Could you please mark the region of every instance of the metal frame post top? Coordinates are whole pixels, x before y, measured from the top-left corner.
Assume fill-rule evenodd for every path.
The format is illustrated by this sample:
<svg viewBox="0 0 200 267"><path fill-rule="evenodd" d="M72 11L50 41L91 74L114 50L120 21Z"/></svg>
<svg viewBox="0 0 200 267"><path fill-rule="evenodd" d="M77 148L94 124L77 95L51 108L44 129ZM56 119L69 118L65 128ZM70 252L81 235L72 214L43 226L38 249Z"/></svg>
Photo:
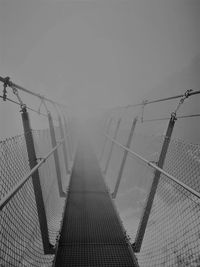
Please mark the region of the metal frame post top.
<svg viewBox="0 0 200 267"><path fill-rule="evenodd" d="M136 242L132 245L135 252L140 252L146 228L150 214L152 207L154 199L159 182L160 176L161 174L159 170L156 170L155 173L152 185L149 192L144 210L143 209L143 214L141 217L140 223L138 229L135 241ZM158 167L163 168L167 152L172 134L174 127L176 119L176 115L172 114L170 119L168 125L166 133L164 140L159 158L158 165Z"/></svg>
<svg viewBox="0 0 200 267"><path fill-rule="evenodd" d="M35 197L38 216L41 234L43 245L44 253L47 254L54 254L55 252L54 247L50 244L49 237L47 219L46 214L43 196L42 194L42 190L40 181L39 172L37 169L33 174L32 177L33 186ZM37 161L35 149L30 123L28 112L27 113L26 107L22 107L22 118L25 137L30 168L32 169L33 168L37 165Z"/></svg>

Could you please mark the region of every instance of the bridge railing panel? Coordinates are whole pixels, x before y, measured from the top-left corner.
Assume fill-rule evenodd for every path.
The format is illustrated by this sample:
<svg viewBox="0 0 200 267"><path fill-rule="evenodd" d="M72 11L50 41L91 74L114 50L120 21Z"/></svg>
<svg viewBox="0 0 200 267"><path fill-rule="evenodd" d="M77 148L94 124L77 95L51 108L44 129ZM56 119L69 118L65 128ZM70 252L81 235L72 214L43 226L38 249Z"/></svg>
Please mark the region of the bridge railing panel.
<svg viewBox="0 0 200 267"><path fill-rule="evenodd" d="M6 139L6 140L0 142L0 170L1 175L0 184L0 199L4 197L20 180L30 169L28 159L26 144L24 135L18 135L18 136Z"/></svg>
<svg viewBox="0 0 200 267"><path fill-rule="evenodd" d="M185 114L178 116L177 112L184 101L190 94L195 95L200 93L200 91L196 91L187 90L186 94L173 97L144 102L136 106L142 106L130 146L125 145L125 137L130 126L125 125L124 121L129 119L129 125L135 117L135 113L128 114L129 107L120 108L120 114L116 114L118 109L110 112L110 118L116 121L120 116L122 119L121 127L116 138L114 138L112 126L108 132L104 124L104 134L106 142L102 143L102 148L106 144L103 155L100 159L103 171L108 157L109 146L113 145L113 152L109 164L105 181L109 184L111 193L118 176L120 184L119 191L116 201L118 209L131 240L133 249L137 255L140 267L155 266L200 266L200 260L199 254L200 248L199 236L200 230L199 222L200 200L200 184L199 180L200 170L200 145L177 138L177 134L185 137L189 136L188 129L186 126L186 133L183 132L183 124L179 123L180 119L193 119L192 125L195 126L194 119L200 116L199 113L193 114ZM158 111L155 114L155 118L151 118L147 111L144 119L144 110L146 104L156 103L170 100L180 98L178 105L171 114L171 119L168 113L157 117ZM120 171L121 151L126 151L128 156L125 162L123 172L119 175ZM198 136L193 134L191 135L192 141ZM172 109L168 106L164 110L168 112ZM179 124L175 123L178 118ZM110 121L108 117L105 121ZM115 199L114 191L112 195Z"/></svg>
<svg viewBox="0 0 200 267"><path fill-rule="evenodd" d="M193 144L185 141L181 139L172 139L169 146L168 151L165 162L164 169L165 170L169 173L174 176L179 180L200 193L200 181L199 177L200 173L200 144Z"/></svg>
<svg viewBox="0 0 200 267"><path fill-rule="evenodd" d="M40 226L38 218L38 213L31 175L6 202L6 204L1 206L0 213L0 264L3 266L51 266L54 255L45 255L43 245ZM25 139L25 135L21 135L8 139L0 143L0 152L1 156L0 167L1 174L0 201L12 192L22 181L30 171L27 149ZM53 152L43 163L39 168L39 172L47 222L48 226L49 241L52 246L55 246L58 233L59 233L65 199L59 196ZM52 149L49 129L37 130L32 131L36 153L36 157L38 162L44 159ZM62 174L63 179L67 180L67 175L64 167ZM63 151L61 146L59 153L61 159ZM59 162L62 164L62 160Z"/></svg>
<svg viewBox="0 0 200 267"><path fill-rule="evenodd" d="M69 181L68 171L68 160L67 153L69 153L67 145L67 139L65 135L65 131L70 133L70 128L65 117L66 113L66 106L50 99L47 97L29 90L12 82L9 77L4 78L0 77L0 81L3 82L3 96L0 96L4 101L8 101L20 106L24 135L17 136L0 142L0 250L0 266L51 266L55 252L56 238L58 235L64 204L65 191ZM31 98L30 106L24 103L19 91L27 93L40 101L37 103ZM35 126L40 124L42 128L48 128L38 131L32 130L32 121ZM59 133L55 137L54 126L56 120L59 128ZM12 92L17 101L13 98L7 97L8 89ZM31 121L28 111L33 112L31 116ZM38 103L39 109L34 109ZM38 115L33 116L33 113Z"/></svg>
<svg viewBox="0 0 200 267"><path fill-rule="evenodd" d="M160 180L155 197L151 214L149 219L140 253L137 254L140 266L144 267L151 266L199 266L200 261L199 257L200 245L200 240L199 236L200 230L199 224L200 208L200 199L194 196L181 186L170 180L162 174Z"/></svg>
<svg viewBox="0 0 200 267"><path fill-rule="evenodd" d="M64 158L63 148L60 146L57 151L58 151L58 155L60 163L60 167L62 183L63 190L65 190L65 192L69 183L69 177L66 167L65 156ZM61 138L60 127L56 126L55 129L55 133L57 143Z"/></svg>
<svg viewBox="0 0 200 267"><path fill-rule="evenodd" d="M199 181L200 167L199 154L200 148L198 144L194 144L188 143L182 140L173 138L170 143L163 170L170 174L183 184L183 186L178 184L165 175L161 174L150 215L147 224L140 252L137 255L141 267L154 266L197 266L200 262L199 254L200 248L200 240L199 236L200 230L199 224L200 208L200 198L188 190L187 186L199 193ZM155 174L154 170L130 153L127 159L119 192L116 203L129 235L131 234L131 240L134 242L136 235L145 206L150 188ZM149 136L136 133L131 148L131 150L145 157L148 162L156 163L159 155L164 138L164 136ZM112 176L113 172L108 170L106 182L107 180L111 186L111 192L114 184L110 182L116 175ZM114 168L118 171L118 164L116 164L116 155L113 155L113 161L110 162L110 168ZM114 150L114 153L119 152L120 147Z"/></svg>
<svg viewBox="0 0 200 267"><path fill-rule="evenodd" d="M56 245L56 238L58 234L60 227L61 218L63 210L64 204L65 199L60 197L59 192L58 185L56 177L56 173L55 162L52 155L44 164L40 166L39 171L40 178L43 196L46 214L50 241L52 245ZM51 139L49 129L43 129L45 130L33 131L34 141L36 149L37 158L44 158L47 153L51 150ZM66 172L62 171L62 166L63 162L61 160L62 153L59 153L59 161L61 169L61 173L62 177L66 179ZM61 150L59 146L58 151Z"/></svg>
<svg viewBox="0 0 200 267"><path fill-rule="evenodd" d="M9 201L0 211L0 265L5 266L49 266L53 259L52 255L45 256L43 250L43 246L38 219L36 204L31 176L26 182ZM1 198L4 197L20 182L24 175L30 171L25 143L24 134L1 142L1 151L3 151L1 155L1 190ZM2 166L5 162L7 163Z"/></svg>

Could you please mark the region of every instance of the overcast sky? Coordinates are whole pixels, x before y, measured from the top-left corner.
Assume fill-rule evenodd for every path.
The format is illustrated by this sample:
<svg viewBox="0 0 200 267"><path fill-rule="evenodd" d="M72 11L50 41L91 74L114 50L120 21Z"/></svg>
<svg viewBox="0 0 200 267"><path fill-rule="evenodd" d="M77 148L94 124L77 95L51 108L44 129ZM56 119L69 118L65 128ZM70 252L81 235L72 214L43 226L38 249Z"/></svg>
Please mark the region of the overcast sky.
<svg viewBox="0 0 200 267"><path fill-rule="evenodd" d="M134 103L143 98L147 92L162 82L165 78L189 65L194 58L199 55L200 39L199 34L200 18L200 1L196 0L108 0L78 0L67 0L0 0L0 76L10 76L13 81L30 89L58 100L66 104L72 112L85 115L95 113L95 110L123 104ZM12 108L5 107L5 102L0 106L1 120L5 120L4 108L7 112L7 117L13 117Z"/></svg>

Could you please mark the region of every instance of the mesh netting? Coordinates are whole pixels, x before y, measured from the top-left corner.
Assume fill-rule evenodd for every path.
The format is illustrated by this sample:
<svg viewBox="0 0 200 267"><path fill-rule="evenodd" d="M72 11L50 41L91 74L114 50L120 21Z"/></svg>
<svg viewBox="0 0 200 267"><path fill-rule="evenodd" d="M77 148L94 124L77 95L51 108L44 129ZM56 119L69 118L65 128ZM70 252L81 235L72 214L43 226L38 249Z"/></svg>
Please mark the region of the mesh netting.
<svg viewBox="0 0 200 267"><path fill-rule="evenodd" d="M35 266L39 267L43 266L52 266L53 255L44 255L42 241L33 186L31 177L12 198L0 212L0 266ZM27 173L30 171L26 147L25 136L22 135L6 140L0 143L0 154L1 158L0 165L1 180L0 195L0 199L6 195L23 177ZM53 155L51 155L43 165L39 169L40 178L46 213L51 245L55 245L57 235L60 227L60 223L64 204L64 200L59 197L58 187L56 177L55 165ZM47 155L52 149L51 145L50 134L48 130L33 131L34 140L36 149L37 158L41 158ZM62 173L62 177L66 179L66 174Z"/></svg>
<svg viewBox="0 0 200 267"><path fill-rule="evenodd" d="M54 256L44 256L43 249L42 241L40 231L34 193L31 178L25 184L18 192L0 212L1 216L0 217L0 262L1 266L14 266L12 267L21 266L50 266Z"/></svg>
<svg viewBox="0 0 200 267"><path fill-rule="evenodd" d="M200 214L200 200L188 191L162 174L155 197L152 210L150 216L142 245L141 251L138 255L139 262L141 267L146 266L200 266L200 227L198 222ZM179 139L172 139L169 146L164 166L164 169L179 180L199 192L199 180L200 168L199 153L200 149L199 145L187 143Z"/></svg>
<svg viewBox="0 0 200 267"><path fill-rule="evenodd" d="M200 227L199 223L200 209L200 199L162 174L160 180L158 187L144 237L140 253L137 253L140 267L159 266L189 266L196 267L200 266ZM154 176L154 170L145 165L142 161L129 154L125 164L118 194L116 199L116 203L125 227L127 230L132 242L134 242L141 217L145 206L145 202ZM180 139L173 138L170 142L163 169L194 190L200 192L200 145L188 143ZM160 131L152 126L150 127L139 123L136 127L130 149L152 162L157 163L165 137L161 134L166 131L160 126ZM106 179L112 191L115 184L122 158L123 150L115 144ZM118 142L125 145L130 127L130 120L128 128L125 124L120 130L117 137ZM101 164L105 166L106 160L111 143L108 139L107 144ZM113 136L112 128L109 133L109 136Z"/></svg>
<svg viewBox="0 0 200 267"><path fill-rule="evenodd" d="M142 246L141 252L137 254L139 261L140 267L153 266L174 266L193 266L200 266L200 228L199 224L200 208L200 200L196 197L180 186L171 181L166 176L162 175L159 183L152 210L146 230Z"/></svg>
<svg viewBox="0 0 200 267"><path fill-rule="evenodd" d="M16 184L23 176L26 173L30 170L29 166L25 140L24 135L18 135L20 136L13 137L0 142L0 178L1 176L0 183L0 198L4 197Z"/></svg>
<svg viewBox="0 0 200 267"><path fill-rule="evenodd" d="M57 235L60 228L61 215L63 210L64 201L65 199L59 197L58 185L57 183L55 163L53 155L39 168L39 171L42 190L45 207L47 219L50 238L51 244L55 244ZM51 139L49 129L46 130L34 131L34 138L37 158L43 158L51 149ZM61 176L62 180L63 190L68 183L65 169L63 155L62 146L58 147L59 165L61 172ZM59 138L57 141L61 139Z"/></svg>
<svg viewBox="0 0 200 267"><path fill-rule="evenodd" d="M164 169L169 173L171 174L190 187L199 192L200 192L200 181L199 177L200 173L200 146L199 144L195 144L187 143L180 139L175 139L171 140L167 155L166 157Z"/></svg>

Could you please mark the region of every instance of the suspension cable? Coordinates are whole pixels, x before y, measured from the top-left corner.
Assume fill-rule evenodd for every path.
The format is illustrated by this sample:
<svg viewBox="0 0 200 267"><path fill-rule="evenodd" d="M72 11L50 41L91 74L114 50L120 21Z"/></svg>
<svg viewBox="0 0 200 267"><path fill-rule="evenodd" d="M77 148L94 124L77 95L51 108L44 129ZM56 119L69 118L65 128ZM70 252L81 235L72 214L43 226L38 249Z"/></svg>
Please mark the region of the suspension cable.
<svg viewBox="0 0 200 267"><path fill-rule="evenodd" d="M41 99L43 99L48 102L59 105L60 106L64 106L62 107L67 108L67 106L63 104L61 104L46 97L38 93L33 92L27 89L12 82L9 77L4 78L0 76L0 80L3 84L4 82L4 98L2 99L6 99L6 87L16 88L17 89L32 95Z"/></svg>
<svg viewBox="0 0 200 267"><path fill-rule="evenodd" d="M196 113L198 114L194 114L184 115L178 116L175 118L180 119L189 118L196 117L200 117L200 113ZM160 118L146 119L142 121L144 122L150 122L157 121L168 120L171 118L169 117L162 117L164 118Z"/></svg>
<svg viewBox="0 0 200 267"><path fill-rule="evenodd" d="M157 99L153 100L145 100L145 105L161 102L162 102L175 99L185 97L185 95L186 93L182 94L181 94L170 97ZM188 92L188 96L187 97L195 95L200 94L200 90L197 90L189 89L185 92ZM116 108L129 107L135 107L142 106L144 105L144 101L140 102L142 103L132 104L131 104L124 106L119 106ZM111 110L115 109L115 108L114 106Z"/></svg>
<svg viewBox="0 0 200 267"><path fill-rule="evenodd" d="M17 105L21 106L22 105L18 102L14 100L7 97L6 100ZM33 112L38 114L38 110L36 110L28 106L26 106L27 109ZM39 111L39 115L41 115L45 117L48 117L48 115L44 113L40 112ZM4 98L1 94L0 97L1 98L3 99ZM57 121L56 117L55 119L54 117L53 120Z"/></svg>

